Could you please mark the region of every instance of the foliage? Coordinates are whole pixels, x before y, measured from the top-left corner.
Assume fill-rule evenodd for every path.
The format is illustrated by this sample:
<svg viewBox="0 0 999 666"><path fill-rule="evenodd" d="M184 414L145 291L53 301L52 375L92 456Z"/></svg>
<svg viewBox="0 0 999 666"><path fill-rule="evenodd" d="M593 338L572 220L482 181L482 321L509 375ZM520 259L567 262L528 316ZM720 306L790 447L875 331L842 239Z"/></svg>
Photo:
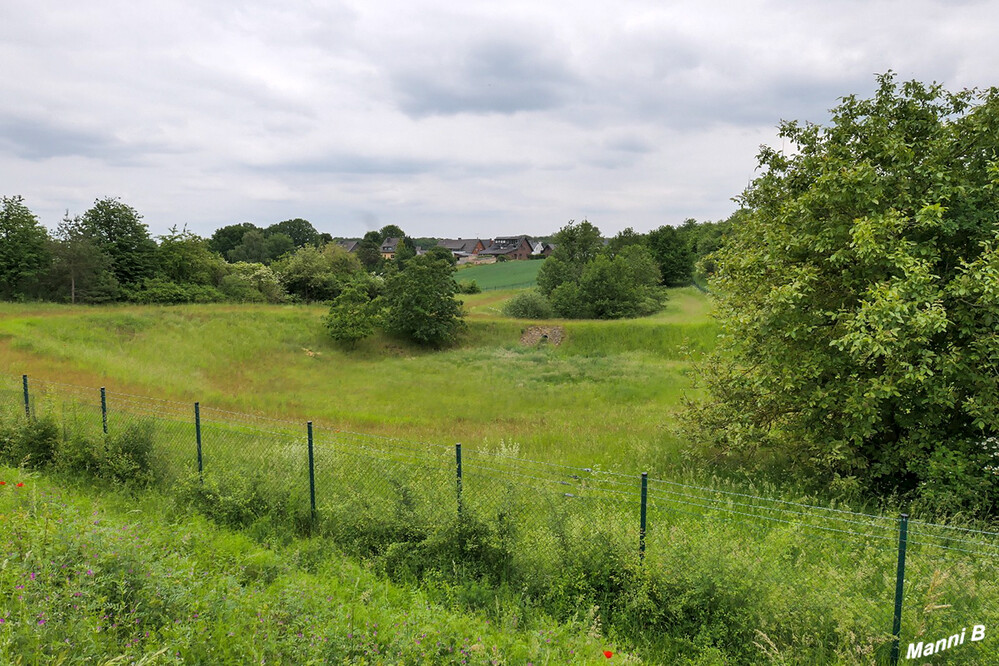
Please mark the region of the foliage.
<svg viewBox="0 0 999 666"><path fill-rule="evenodd" d="M647 245L659 267L663 284L673 287L678 286L685 286L690 284L694 267L695 249L692 245L694 228L694 220L686 220L684 227L679 228L667 225L662 226L650 232L647 238Z"/></svg>
<svg viewBox="0 0 999 666"><path fill-rule="evenodd" d="M224 226L216 230L212 235L208 242L208 249L224 257L229 257L229 252L241 244L244 236L249 231L264 231L252 223L246 222L242 223Z"/></svg>
<svg viewBox="0 0 999 666"><path fill-rule="evenodd" d="M999 127L999 91L952 93L913 81L898 85L891 73L879 77L879 88L873 99L843 98L828 127L782 122L779 134L797 148L791 155L765 147L760 154L761 174L740 199L745 209L715 257L718 268L713 283L724 328L724 343L704 376L712 399L689 415L705 427L699 431L726 453L759 460L784 458L819 482L842 487L858 486L875 493L945 497L952 489L964 507L993 512L999 501L999 477L984 466L985 444L999 433L999 389L995 383L999 343L994 331L999 317L999 172L995 140Z"/></svg>
<svg viewBox="0 0 999 666"><path fill-rule="evenodd" d="M149 235L147 225L141 222L142 217L134 208L113 197L96 200L94 205L81 216L80 223L83 230L110 259L111 269L118 283L123 286L136 284L148 277L152 277L156 268L156 245Z"/></svg>
<svg viewBox="0 0 999 666"><path fill-rule="evenodd" d="M9 197L5 196L0 199L0 299L7 300L19 297L23 298L36 295L38 291L38 285L48 268L50 260L48 240L48 233L24 203L23 198L19 196Z"/></svg>
<svg viewBox="0 0 999 666"><path fill-rule="evenodd" d="M252 229L244 233L240 243L227 253L227 257L230 262L244 262L269 264L286 254L292 251L295 247L294 243L290 237L282 233L268 234L261 230Z"/></svg>
<svg viewBox="0 0 999 666"><path fill-rule="evenodd" d="M26 422L0 424L0 462L10 465L36 469L50 465L55 458L59 443L59 426L52 416L39 419L30 419Z"/></svg>
<svg viewBox="0 0 999 666"><path fill-rule="evenodd" d="M277 276L271 268L259 263L237 262L228 266L228 274L221 279L220 289L228 299L237 301L250 302L267 302L274 303L281 302L285 297L285 292Z"/></svg>
<svg viewBox="0 0 999 666"><path fill-rule="evenodd" d="M335 244L328 244L321 249L311 246L301 247L291 254L273 264L274 271L289 294L296 296L307 302L332 300L337 297L346 283L364 270L357 257Z"/></svg>
<svg viewBox="0 0 999 666"><path fill-rule="evenodd" d="M448 262L428 254L411 258L403 269L388 278L385 287L385 329L391 333L424 345L439 347L455 342L460 333L465 327L461 305L455 298L458 288L453 276L455 268Z"/></svg>
<svg viewBox="0 0 999 666"><path fill-rule="evenodd" d="M378 301L372 299L365 285L357 283L352 283L347 285L333 303L328 314L323 321L333 339L352 348L360 340L370 335L374 330L379 321L380 314Z"/></svg>
<svg viewBox="0 0 999 666"><path fill-rule="evenodd" d="M506 316L525 319L547 319L554 316L553 310L547 299L536 289L530 289L519 292L513 297L504 303L502 312Z"/></svg>
<svg viewBox="0 0 999 666"><path fill-rule="evenodd" d="M217 286L227 271L226 264L222 257L210 250L208 241L186 230L179 231L174 226L167 234L159 237L159 243L157 249L157 262L160 274L167 280L177 283L187 284Z"/></svg>
<svg viewBox="0 0 999 666"><path fill-rule="evenodd" d="M476 294L481 293L482 289L474 279L469 281L463 281L458 283L459 293L466 294Z"/></svg>
<svg viewBox="0 0 999 666"><path fill-rule="evenodd" d="M140 283L124 290L123 293L129 301L137 303L177 304L182 303L206 303L222 301L226 299L225 293L216 287L193 283L178 283L162 277L146 278Z"/></svg>
<svg viewBox="0 0 999 666"><path fill-rule="evenodd" d="M309 221L299 218L294 218L274 224L267 228L265 232L268 236L273 236L279 234L290 238L295 248L300 248L308 245L312 245L316 246L320 245L318 232Z"/></svg>
<svg viewBox="0 0 999 666"><path fill-rule="evenodd" d="M67 215L58 227L51 249L53 260L48 277L48 295L62 301L93 303L102 303L116 300L119 295L119 285L111 269L111 260L83 225L79 217L71 218Z"/></svg>

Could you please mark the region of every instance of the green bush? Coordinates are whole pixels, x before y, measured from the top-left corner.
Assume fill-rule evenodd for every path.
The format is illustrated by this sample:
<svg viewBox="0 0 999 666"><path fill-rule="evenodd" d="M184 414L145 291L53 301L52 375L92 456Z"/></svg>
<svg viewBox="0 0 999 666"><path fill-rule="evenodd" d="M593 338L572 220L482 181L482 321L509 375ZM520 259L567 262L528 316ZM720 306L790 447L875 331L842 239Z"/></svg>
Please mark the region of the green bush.
<svg viewBox="0 0 999 666"><path fill-rule="evenodd" d="M511 317L526 319L547 319L553 316L553 310L547 299L537 289L530 289L517 294L504 304L502 310L504 315Z"/></svg>
<svg viewBox="0 0 999 666"><path fill-rule="evenodd" d="M141 485L150 483L156 479L152 464L153 440L153 430L151 422L139 422L131 424L120 433L108 436L105 441L105 450L103 458L100 462L100 476L119 483L134 482Z"/></svg>
<svg viewBox="0 0 999 666"><path fill-rule="evenodd" d="M478 283L474 280L463 282L458 282L458 289L459 293L468 294L474 294L481 293L482 289L479 287Z"/></svg>
<svg viewBox="0 0 999 666"><path fill-rule="evenodd" d="M262 473L246 474L236 473L222 474L207 472L201 476L194 474L182 480L179 485L179 496L182 503L222 525L237 528L245 528L261 520L288 519L293 529L304 527L308 522L308 514L301 509L296 510L290 493L267 482Z"/></svg>
<svg viewBox="0 0 999 666"><path fill-rule="evenodd" d="M35 469L49 465L54 459L58 445L59 428L53 416L46 416L40 419L32 419L24 423L13 422L4 427L0 439L0 452L5 462L14 466L22 466Z"/></svg>

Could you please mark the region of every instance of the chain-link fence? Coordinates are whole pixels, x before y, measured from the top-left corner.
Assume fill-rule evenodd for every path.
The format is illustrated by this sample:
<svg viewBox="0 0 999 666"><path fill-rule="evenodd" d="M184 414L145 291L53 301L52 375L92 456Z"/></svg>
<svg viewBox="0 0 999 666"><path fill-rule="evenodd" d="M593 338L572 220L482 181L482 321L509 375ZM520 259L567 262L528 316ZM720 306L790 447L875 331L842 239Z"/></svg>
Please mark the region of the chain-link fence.
<svg viewBox="0 0 999 666"><path fill-rule="evenodd" d="M689 637L690 645L743 645L742 662L763 656L774 663L818 662L891 663L894 634L899 635L896 661L934 656L934 663L999 663L999 534L958 524L945 525L753 495L721 484L714 488L655 478L528 460L511 451L388 438L91 387L0 377L1 412L5 420L53 417L64 441L84 440L128 452L128 438L149 440L148 462L160 483L179 486L203 501L222 519L273 515L314 527L346 548L377 555L389 570L420 575L445 569L456 576L507 585L559 615L578 617L611 613L638 633L670 627Z"/></svg>

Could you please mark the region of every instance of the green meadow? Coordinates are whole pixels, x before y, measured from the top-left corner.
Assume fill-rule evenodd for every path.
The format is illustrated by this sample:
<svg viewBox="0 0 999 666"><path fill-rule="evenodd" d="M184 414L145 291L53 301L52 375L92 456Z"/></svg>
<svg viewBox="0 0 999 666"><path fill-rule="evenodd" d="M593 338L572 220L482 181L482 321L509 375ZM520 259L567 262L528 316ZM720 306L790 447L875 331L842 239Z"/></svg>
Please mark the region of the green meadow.
<svg viewBox="0 0 999 666"><path fill-rule="evenodd" d="M469 328L462 345L442 352L429 352L376 335L352 350L341 349L328 338L320 320L327 310L318 306L223 305L78 307L3 305L0 316L0 372L15 379L26 373L33 378L150 396L303 422L307 420L339 429L418 440L513 450L528 458L633 471L665 472L674 462L677 451L671 416L691 389L691 359L712 346L716 333L704 294L690 288L673 290L666 310L650 318L628 321L579 321L529 322L504 318L497 310L515 291L492 291L465 297ZM537 323L564 326L566 339L560 346L521 344L523 330Z"/></svg>
<svg viewBox="0 0 999 666"><path fill-rule="evenodd" d="M474 281L483 290L526 288L536 285L537 275L545 260L531 260L529 261L509 261L490 264L461 266L455 276L458 283L468 283Z"/></svg>

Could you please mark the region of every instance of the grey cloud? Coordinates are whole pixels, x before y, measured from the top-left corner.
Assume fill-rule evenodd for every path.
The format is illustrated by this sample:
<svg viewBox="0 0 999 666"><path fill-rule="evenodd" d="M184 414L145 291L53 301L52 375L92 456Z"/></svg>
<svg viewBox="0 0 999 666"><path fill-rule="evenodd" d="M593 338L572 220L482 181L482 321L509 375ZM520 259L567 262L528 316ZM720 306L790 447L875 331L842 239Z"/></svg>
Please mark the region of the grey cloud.
<svg viewBox="0 0 999 666"><path fill-rule="evenodd" d="M434 66L398 71L392 77L401 108L412 117L465 113L484 114L490 113L511 114L522 111L545 110L563 106L580 82L565 64L536 47L510 40L499 40L476 44L456 56L437 62Z"/></svg>

